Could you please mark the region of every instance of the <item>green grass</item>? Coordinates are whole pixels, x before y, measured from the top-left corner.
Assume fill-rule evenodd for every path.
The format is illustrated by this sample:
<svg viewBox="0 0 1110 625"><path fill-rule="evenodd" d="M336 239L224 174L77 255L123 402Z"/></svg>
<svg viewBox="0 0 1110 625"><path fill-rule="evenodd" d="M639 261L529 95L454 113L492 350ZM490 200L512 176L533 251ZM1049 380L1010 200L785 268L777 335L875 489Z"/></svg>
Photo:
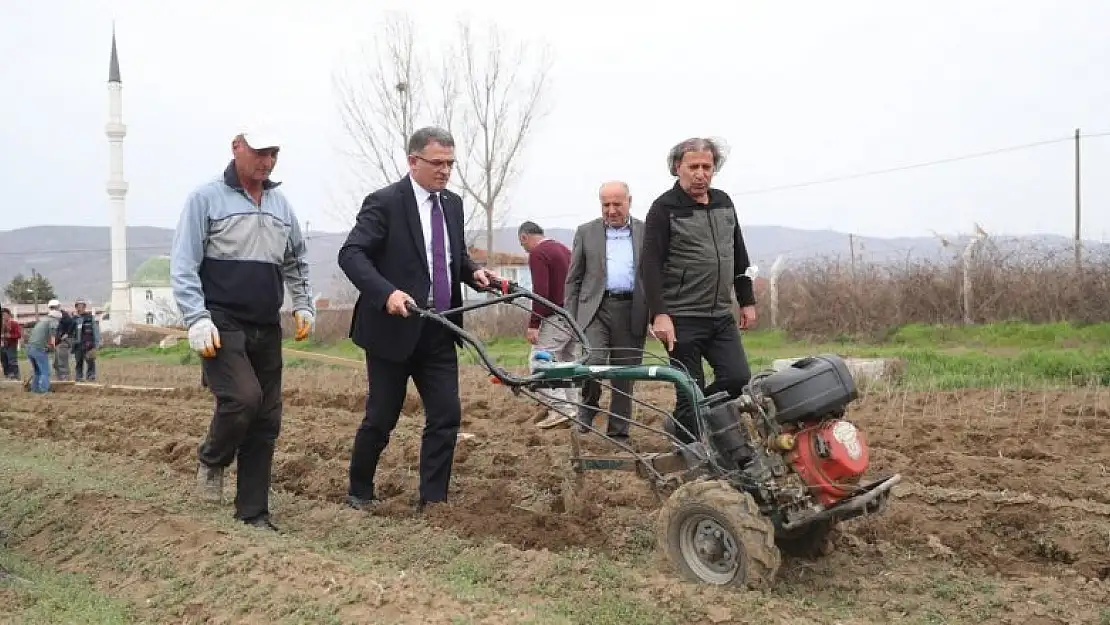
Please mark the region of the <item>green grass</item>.
<svg viewBox="0 0 1110 625"><path fill-rule="evenodd" d="M135 622L130 608L126 603L98 592L88 576L54 572L29 562L7 551L0 551L0 569L8 574L0 578L0 610L7 612L13 623L38 624L71 623L116 625Z"/></svg>
<svg viewBox="0 0 1110 625"><path fill-rule="evenodd" d="M1079 326L1068 324L1031 324L1014 322L971 326L910 325L893 332L883 340L869 343L847 341L804 342L792 339L781 331L763 330L743 333L743 342L752 367L758 369L770 367L775 359L833 352L848 357L875 358L902 358L907 362L906 374L901 384L911 387L948 388L1093 384L1110 385L1110 323ZM143 356L183 364L194 363L198 360L183 341L170 349L146 348L104 348L102 358ZM490 356L503 366L519 369L527 365L529 346L523 338L502 338L489 341L485 346ZM286 347L296 350L312 351L362 361L362 352L348 339L333 343L286 341ZM664 352L658 342L650 337L647 341L645 362L663 362ZM473 348L460 351L461 362L477 365L480 361ZM292 356L286 359L290 367L321 366Z"/></svg>

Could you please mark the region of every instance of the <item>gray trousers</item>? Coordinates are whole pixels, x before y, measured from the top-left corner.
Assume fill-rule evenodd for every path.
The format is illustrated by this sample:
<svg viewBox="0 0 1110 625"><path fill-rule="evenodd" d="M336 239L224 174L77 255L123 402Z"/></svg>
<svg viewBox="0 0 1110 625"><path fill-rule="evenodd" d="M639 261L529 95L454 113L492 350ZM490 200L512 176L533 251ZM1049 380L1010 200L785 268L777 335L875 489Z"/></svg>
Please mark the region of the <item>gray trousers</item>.
<svg viewBox="0 0 1110 625"><path fill-rule="evenodd" d="M540 324L537 343L532 346L530 352L530 361L537 351L546 351L550 353L554 362L569 362L577 358L580 348L575 333L561 317L553 315L542 320ZM578 409L577 405L579 392L577 388L555 388L553 389L542 389L536 392L549 398L551 408L569 417L574 417Z"/></svg>
<svg viewBox="0 0 1110 625"><path fill-rule="evenodd" d="M607 297L603 299L597 313L584 330L591 349L587 365L637 365L642 363L645 338L641 328L639 333L632 331L632 303L630 299L619 299ZM628 436L630 427L627 421L631 419L633 383L630 379L604 383L611 386L609 411L618 416L608 415L607 436ZM592 425L598 412L602 384L594 380L588 380L583 387L583 404L578 415L579 422Z"/></svg>

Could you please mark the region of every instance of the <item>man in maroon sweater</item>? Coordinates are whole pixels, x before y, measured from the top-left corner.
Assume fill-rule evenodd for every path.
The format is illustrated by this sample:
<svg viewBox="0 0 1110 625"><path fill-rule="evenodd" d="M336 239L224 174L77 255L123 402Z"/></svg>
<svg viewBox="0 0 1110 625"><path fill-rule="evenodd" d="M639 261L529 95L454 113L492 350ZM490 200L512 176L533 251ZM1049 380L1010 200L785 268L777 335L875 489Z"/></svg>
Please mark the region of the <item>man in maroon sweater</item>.
<svg viewBox="0 0 1110 625"><path fill-rule="evenodd" d="M536 223L527 220L518 228L518 235L521 246L528 253L533 292L560 307L565 306L564 300L565 284L571 256L571 250L561 242L545 237L543 229ZM564 319L554 314L550 307L534 301L526 335L531 346L530 361L538 351L545 351L551 354L553 360L559 362L575 360L579 348L575 335ZM536 424L542 428L549 428L567 423L568 418L578 414L578 389L568 388L564 389L547 389L540 391L551 399L551 409L545 419Z"/></svg>
<svg viewBox="0 0 1110 625"><path fill-rule="evenodd" d="M21 327L14 317L12 312L7 308L2 308L0 312L0 367L5 378L12 379L19 379L18 348L22 335Z"/></svg>

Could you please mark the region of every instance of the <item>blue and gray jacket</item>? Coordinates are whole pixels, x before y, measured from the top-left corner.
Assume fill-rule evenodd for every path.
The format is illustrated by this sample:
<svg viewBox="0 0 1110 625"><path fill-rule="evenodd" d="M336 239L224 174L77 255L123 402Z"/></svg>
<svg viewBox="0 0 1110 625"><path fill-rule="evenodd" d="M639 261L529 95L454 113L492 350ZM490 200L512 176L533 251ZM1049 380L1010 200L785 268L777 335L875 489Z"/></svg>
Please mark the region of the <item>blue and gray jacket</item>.
<svg viewBox="0 0 1110 625"><path fill-rule="evenodd" d="M264 181L261 205L256 205L240 184L232 161L221 176L195 189L188 197L174 235L171 256L171 282L173 294L187 326L216 310L240 322L266 325L279 323L285 287L290 291L294 310L314 311L310 289L305 240L291 205L277 187L280 183Z"/></svg>

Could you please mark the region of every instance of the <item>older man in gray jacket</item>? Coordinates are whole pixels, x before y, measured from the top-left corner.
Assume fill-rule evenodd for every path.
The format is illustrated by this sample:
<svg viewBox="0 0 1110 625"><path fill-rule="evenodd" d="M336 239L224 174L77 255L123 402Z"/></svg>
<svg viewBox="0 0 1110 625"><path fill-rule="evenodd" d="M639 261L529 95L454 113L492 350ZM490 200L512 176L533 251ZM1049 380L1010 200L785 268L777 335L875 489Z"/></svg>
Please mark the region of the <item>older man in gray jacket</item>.
<svg viewBox="0 0 1110 625"><path fill-rule="evenodd" d="M575 233L565 292L566 308L584 329L591 351L588 364L636 365L641 363L648 322L646 299L638 275L638 263L643 240L644 222L630 216L631 195L627 184L616 181L605 183L599 190L602 216L580 226ZM627 380L612 382L607 434L619 440L628 441L631 415L633 383ZM586 382L578 417L580 431L587 431L581 424L592 424L599 409L600 383L591 380Z"/></svg>

